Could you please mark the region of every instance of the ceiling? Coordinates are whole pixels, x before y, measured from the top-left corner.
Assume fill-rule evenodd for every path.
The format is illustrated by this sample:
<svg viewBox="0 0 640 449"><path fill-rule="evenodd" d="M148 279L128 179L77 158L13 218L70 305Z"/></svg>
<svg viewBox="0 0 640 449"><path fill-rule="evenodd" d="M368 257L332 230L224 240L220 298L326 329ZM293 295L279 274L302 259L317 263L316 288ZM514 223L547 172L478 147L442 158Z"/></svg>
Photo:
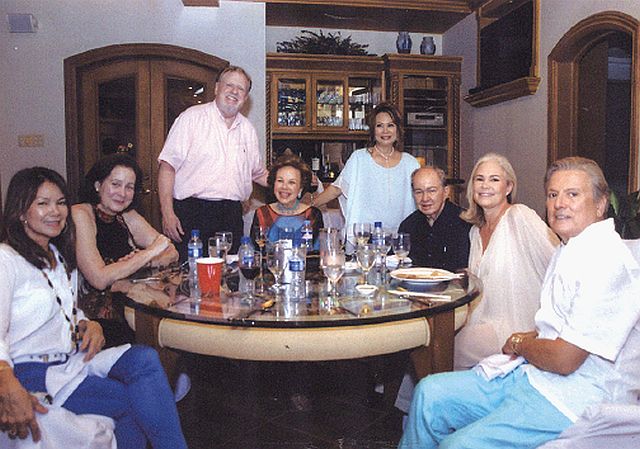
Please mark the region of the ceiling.
<svg viewBox="0 0 640 449"><path fill-rule="evenodd" d="M504 3L512 0L347 0L343 1L317 0L235 0L263 2L266 4L266 24L270 26L286 26L343 29L389 31L403 31L438 34L442 34L484 3ZM185 6L202 6L215 7L219 6L219 0L181 0Z"/></svg>
<svg viewBox="0 0 640 449"><path fill-rule="evenodd" d="M442 34L472 12L469 2L465 0L357 0L339 2L323 0L264 0L266 4L266 23L270 26L286 26L387 31L403 31Z"/></svg>

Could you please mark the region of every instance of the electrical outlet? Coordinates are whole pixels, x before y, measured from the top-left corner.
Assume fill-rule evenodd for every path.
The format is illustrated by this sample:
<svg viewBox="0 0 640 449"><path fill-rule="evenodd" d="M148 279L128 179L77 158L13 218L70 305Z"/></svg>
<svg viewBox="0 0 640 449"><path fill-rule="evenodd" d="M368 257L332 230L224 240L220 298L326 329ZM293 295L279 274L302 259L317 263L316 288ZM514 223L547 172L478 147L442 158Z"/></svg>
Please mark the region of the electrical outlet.
<svg viewBox="0 0 640 449"><path fill-rule="evenodd" d="M31 135L18 135L18 147L44 147L44 136L40 134L33 134Z"/></svg>

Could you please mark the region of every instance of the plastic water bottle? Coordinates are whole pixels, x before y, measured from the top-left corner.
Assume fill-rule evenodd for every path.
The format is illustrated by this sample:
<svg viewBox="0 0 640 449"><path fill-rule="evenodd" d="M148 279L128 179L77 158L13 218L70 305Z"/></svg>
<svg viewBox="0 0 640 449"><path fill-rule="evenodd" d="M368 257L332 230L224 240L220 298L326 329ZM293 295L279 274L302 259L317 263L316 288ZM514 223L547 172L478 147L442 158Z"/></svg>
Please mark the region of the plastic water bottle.
<svg viewBox="0 0 640 449"><path fill-rule="evenodd" d="M373 245L380 245L384 234L382 226L382 222L378 221L377 221L375 222L374 223L374 230L373 230L371 239Z"/></svg>
<svg viewBox="0 0 640 449"><path fill-rule="evenodd" d="M240 246L238 252L238 258L239 264L243 264L253 259L254 257L254 248L251 242L251 238L248 236L241 237Z"/></svg>
<svg viewBox="0 0 640 449"><path fill-rule="evenodd" d="M306 297L305 280L306 249L305 248L300 240L296 239L288 263L288 268L291 274L290 278L289 293L289 297L297 299L302 299Z"/></svg>
<svg viewBox="0 0 640 449"><path fill-rule="evenodd" d="M189 275L189 283L191 295L195 297L199 297L199 287L197 269L196 259L202 257L203 245L200 239L200 231L194 228L191 232L191 237L188 243L188 253Z"/></svg>
<svg viewBox="0 0 640 449"><path fill-rule="evenodd" d="M313 229L310 220L305 220L301 228L301 233L302 245L307 252L313 250Z"/></svg>

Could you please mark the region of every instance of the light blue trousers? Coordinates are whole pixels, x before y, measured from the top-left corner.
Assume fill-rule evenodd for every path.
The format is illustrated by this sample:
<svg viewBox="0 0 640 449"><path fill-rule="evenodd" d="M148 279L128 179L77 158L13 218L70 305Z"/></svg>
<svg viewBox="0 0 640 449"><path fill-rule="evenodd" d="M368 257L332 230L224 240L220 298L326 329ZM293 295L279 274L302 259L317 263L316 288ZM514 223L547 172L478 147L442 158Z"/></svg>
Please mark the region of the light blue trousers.
<svg viewBox="0 0 640 449"><path fill-rule="evenodd" d="M525 373L519 368L506 376L487 381L472 371L464 371L431 375L421 381L415 390L405 431L399 445L399 449L484 449L535 448L557 437L572 422L531 386Z"/></svg>

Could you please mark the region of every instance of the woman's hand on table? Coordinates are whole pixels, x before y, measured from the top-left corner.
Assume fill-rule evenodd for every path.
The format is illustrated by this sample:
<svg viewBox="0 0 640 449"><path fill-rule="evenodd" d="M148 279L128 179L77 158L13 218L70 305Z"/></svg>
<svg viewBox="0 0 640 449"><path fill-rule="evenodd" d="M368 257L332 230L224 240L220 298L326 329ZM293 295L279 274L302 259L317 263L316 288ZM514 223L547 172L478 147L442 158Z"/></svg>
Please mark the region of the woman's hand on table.
<svg viewBox="0 0 640 449"><path fill-rule="evenodd" d="M98 322L86 320L82 320L78 325L79 331L79 337L83 341L79 347L80 351L87 352L83 360L86 362L90 361L105 345L105 340L102 328Z"/></svg>
<svg viewBox="0 0 640 449"><path fill-rule="evenodd" d="M0 373L0 430L6 432L11 439L19 438L26 439L30 431L34 442L38 442L41 437L40 429L37 423L35 412L42 413L47 413L48 409L40 403L37 398L29 394L22 386L13 373L12 369L3 369Z"/></svg>

